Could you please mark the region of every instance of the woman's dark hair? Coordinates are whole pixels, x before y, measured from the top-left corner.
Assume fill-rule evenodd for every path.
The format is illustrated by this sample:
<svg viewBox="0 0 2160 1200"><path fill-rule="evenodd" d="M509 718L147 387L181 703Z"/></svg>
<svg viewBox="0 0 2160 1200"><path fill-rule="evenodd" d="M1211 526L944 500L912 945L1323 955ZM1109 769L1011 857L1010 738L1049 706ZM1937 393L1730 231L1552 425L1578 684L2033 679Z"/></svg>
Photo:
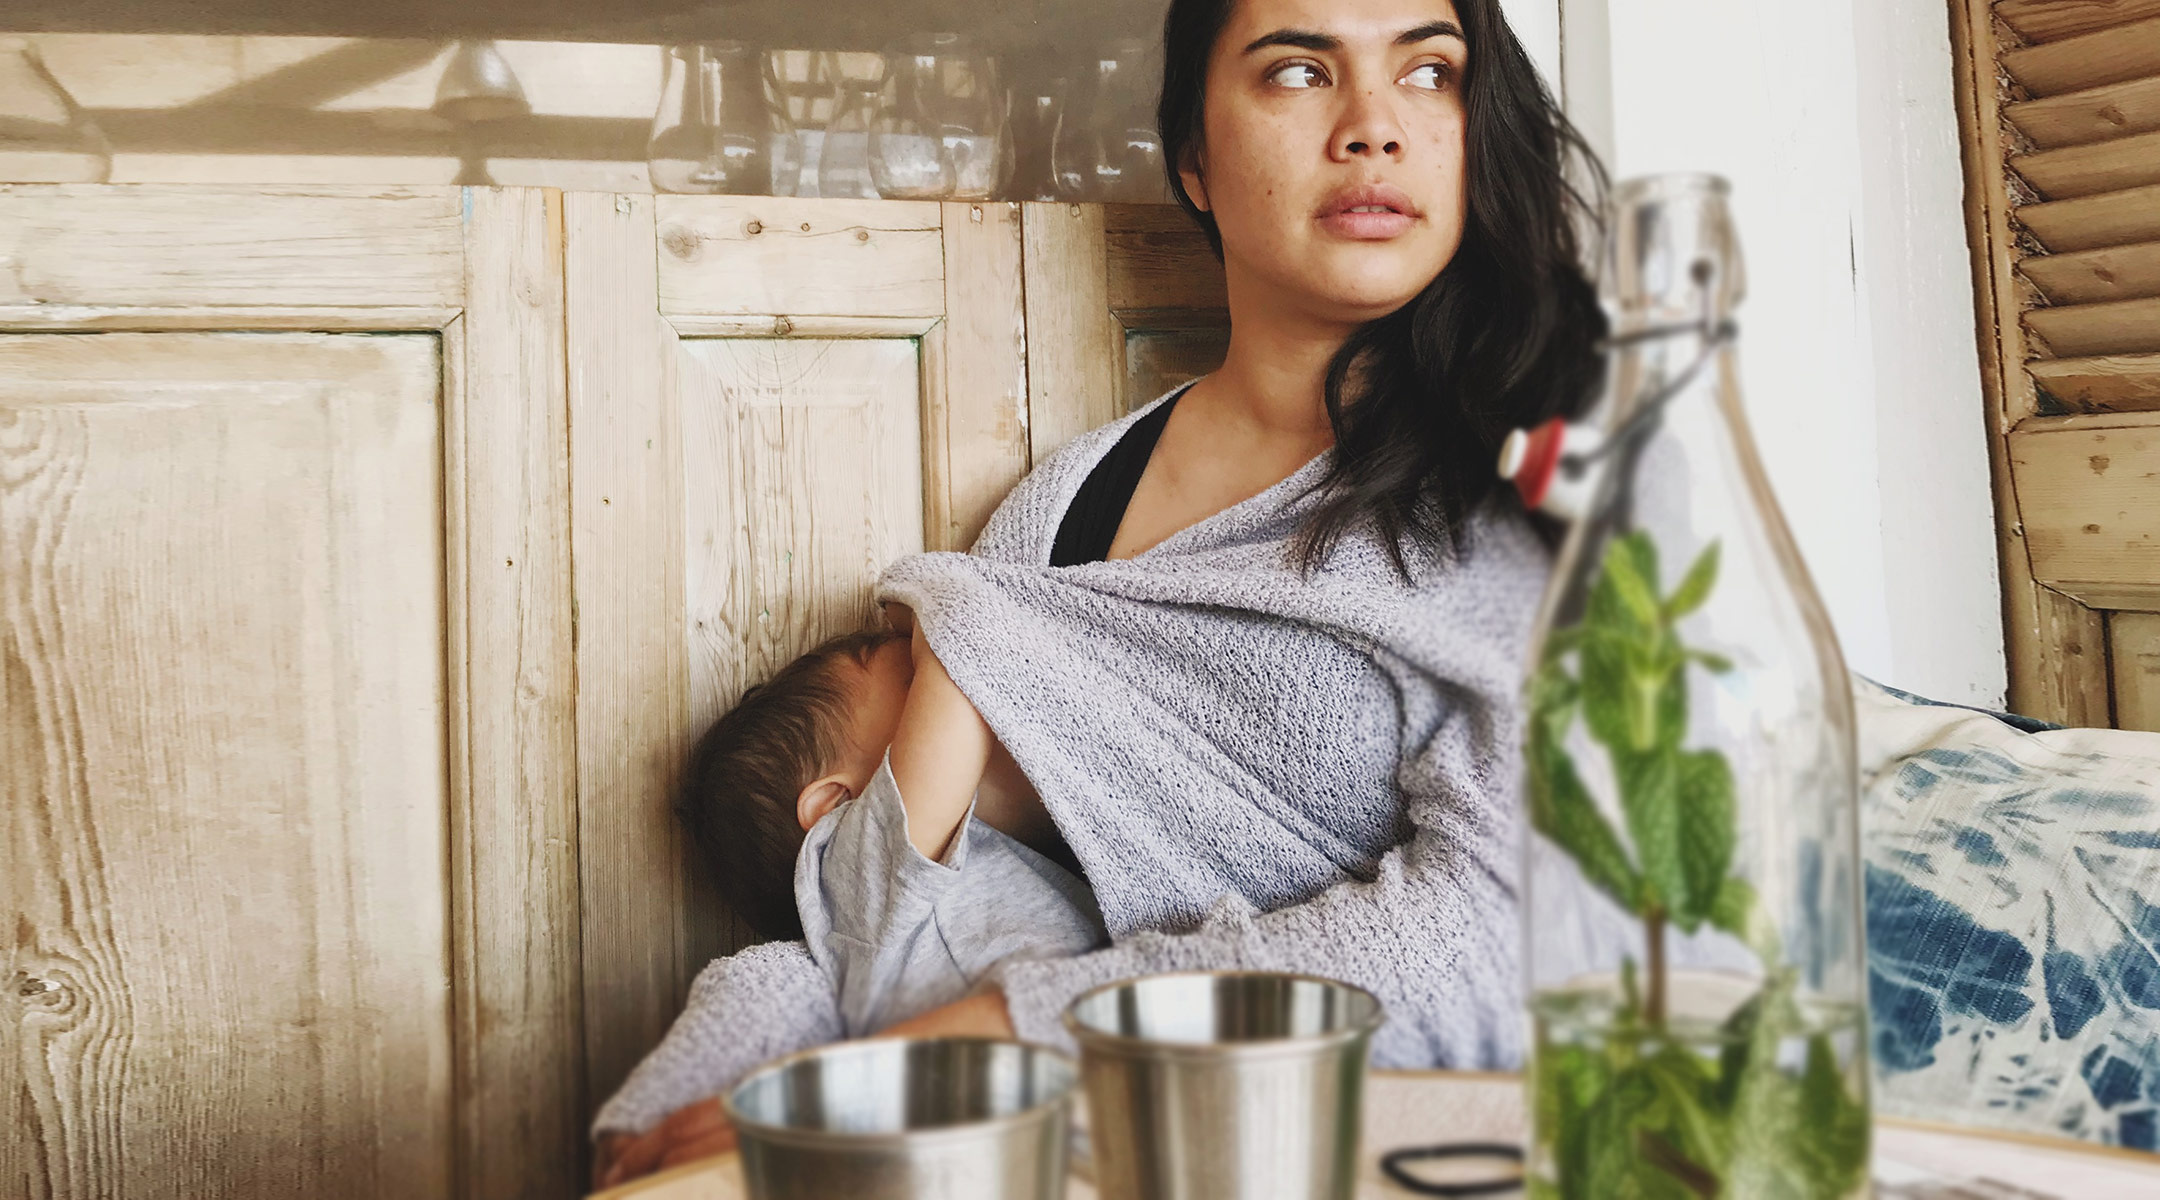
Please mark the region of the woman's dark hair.
<svg viewBox="0 0 2160 1200"><path fill-rule="evenodd" d="M1324 393L1338 455L1320 485L1321 502L1293 545L1296 559L1308 570L1323 562L1347 530L1369 518L1407 577L1404 543L1461 550L1466 517L1500 485L1493 464L1508 431L1582 411L1602 378L1605 321L1583 267L1576 220L1597 229L1605 184L1603 168L1552 98L1494 0L1454 0L1471 51L1464 79L1466 210L1461 245L1449 264L1408 304L1360 328L1332 359ZM1222 255L1221 237L1213 218L1193 204L1178 168L1201 160L1207 64L1238 0L1172 0L1165 24L1163 82L1158 115L1172 192ZM1567 177L1573 155L1592 194L1585 196Z"/></svg>

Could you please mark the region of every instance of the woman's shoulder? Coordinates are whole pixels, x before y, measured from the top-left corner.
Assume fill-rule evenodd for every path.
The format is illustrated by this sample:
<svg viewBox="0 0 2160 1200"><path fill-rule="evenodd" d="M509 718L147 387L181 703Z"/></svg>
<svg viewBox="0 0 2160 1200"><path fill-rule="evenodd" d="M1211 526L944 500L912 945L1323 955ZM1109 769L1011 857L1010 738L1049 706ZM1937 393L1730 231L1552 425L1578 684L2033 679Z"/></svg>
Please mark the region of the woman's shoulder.
<svg viewBox="0 0 2160 1200"><path fill-rule="evenodd" d="M969 553L998 560L1039 564L1047 564L1058 527L1081 485L1132 425L1177 394L1183 385L1121 417L1074 437L1044 458L1006 495L971 548Z"/></svg>

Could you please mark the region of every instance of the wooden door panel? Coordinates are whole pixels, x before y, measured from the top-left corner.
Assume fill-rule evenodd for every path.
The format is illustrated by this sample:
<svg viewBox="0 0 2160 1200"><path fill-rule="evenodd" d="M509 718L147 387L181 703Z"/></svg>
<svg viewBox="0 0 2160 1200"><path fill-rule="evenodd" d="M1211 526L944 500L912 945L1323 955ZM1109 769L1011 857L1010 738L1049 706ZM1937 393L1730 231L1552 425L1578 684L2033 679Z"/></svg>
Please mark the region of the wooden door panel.
<svg viewBox="0 0 2160 1200"><path fill-rule="evenodd" d="M869 626L878 619L869 591L883 565L924 546L920 355L913 339L688 339L680 344L690 363L682 396L686 549L686 610L693 728L702 728L735 702L742 692L824 638Z"/></svg>
<svg viewBox="0 0 2160 1200"><path fill-rule="evenodd" d="M914 550L964 548L1030 462L1019 206L595 194L566 197L574 572L578 613L578 756L586 1075L595 1102L604 1099L666 1031L698 970L755 937L720 904L669 808L691 741L748 686L817 642L876 620L870 587L886 562Z"/></svg>
<svg viewBox="0 0 2160 1200"><path fill-rule="evenodd" d="M444 1196L452 1186L450 951L447 939L444 573L439 339L430 335L170 334L0 335L0 633L7 663L0 766L10 827L19 1094L17 1145L33 1195Z"/></svg>

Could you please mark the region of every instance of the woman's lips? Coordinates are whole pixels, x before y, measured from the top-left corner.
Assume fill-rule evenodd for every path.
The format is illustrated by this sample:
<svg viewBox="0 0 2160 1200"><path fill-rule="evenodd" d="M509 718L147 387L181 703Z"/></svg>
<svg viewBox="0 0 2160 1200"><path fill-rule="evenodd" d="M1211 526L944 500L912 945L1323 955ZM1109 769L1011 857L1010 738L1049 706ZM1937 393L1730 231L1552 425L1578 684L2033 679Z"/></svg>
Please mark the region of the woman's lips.
<svg viewBox="0 0 2160 1200"><path fill-rule="evenodd" d="M1406 231L1416 219L1404 213L1390 210L1375 211L1354 209L1332 213L1319 219L1323 229L1337 236L1355 240L1382 240L1395 237Z"/></svg>
<svg viewBox="0 0 2160 1200"><path fill-rule="evenodd" d="M1330 197L1322 207L1317 219L1322 228L1333 235L1354 240L1382 240L1395 237L1406 231L1418 218L1416 207L1401 190L1381 185L1369 185L1343 189Z"/></svg>

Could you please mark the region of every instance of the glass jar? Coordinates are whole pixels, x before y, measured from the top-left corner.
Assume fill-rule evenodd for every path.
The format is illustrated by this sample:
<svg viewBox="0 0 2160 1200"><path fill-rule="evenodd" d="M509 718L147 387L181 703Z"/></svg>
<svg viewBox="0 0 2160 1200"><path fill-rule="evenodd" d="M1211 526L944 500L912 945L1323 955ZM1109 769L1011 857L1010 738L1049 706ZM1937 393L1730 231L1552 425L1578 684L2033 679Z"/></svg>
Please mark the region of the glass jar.
<svg viewBox="0 0 2160 1200"><path fill-rule="evenodd" d="M1068 80L1056 77L1037 88L1015 92L1013 125L1014 171L1006 198L1025 201L1056 201L1070 198L1060 185L1055 166L1053 151L1061 126L1067 115Z"/></svg>
<svg viewBox="0 0 2160 1200"><path fill-rule="evenodd" d="M873 177L870 151L872 131L880 119L882 78L874 77L868 79L844 78L839 82L835 116L825 132L818 171L819 194L824 197L878 199L881 191Z"/></svg>
<svg viewBox="0 0 2160 1200"><path fill-rule="evenodd" d="M33 43L25 37L0 38L0 177L11 182L52 183L104 183L111 174L111 148L103 132L52 75Z"/></svg>
<svg viewBox="0 0 2160 1200"><path fill-rule="evenodd" d="M1169 196L1154 103L1160 76L1156 44L1138 39L1124 39L1103 44L1095 54L1088 77L1088 108L1076 126L1060 168L1086 199L1107 202L1158 203Z"/></svg>
<svg viewBox="0 0 2160 1200"><path fill-rule="evenodd" d="M1670 175L1620 186L1602 273L1613 346L1600 420L1514 439L1504 466L1528 499L1580 504L1543 605L1527 694L1525 789L1531 824L1524 908L1532 1025L1530 1195L1845 1198L1866 1194L1870 1124L1853 725L1848 678L1831 626L1773 497L1747 426L1736 381L1733 312L1743 293L1741 261L1722 179Z"/></svg>
<svg viewBox="0 0 2160 1200"><path fill-rule="evenodd" d="M668 50L666 76L646 154L653 188L663 192L793 195L801 165L801 147L783 111L768 92L764 56L742 42L719 41L674 46Z"/></svg>
<svg viewBox="0 0 2160 1200"><path fill-rule="evenodd" d="M988 199L1003 187L1010 169L1009 102L996 59L958 33L927 33L907 38L887 49L881 111L871 137L871 166L881 195L897 198Z"/></svg>

